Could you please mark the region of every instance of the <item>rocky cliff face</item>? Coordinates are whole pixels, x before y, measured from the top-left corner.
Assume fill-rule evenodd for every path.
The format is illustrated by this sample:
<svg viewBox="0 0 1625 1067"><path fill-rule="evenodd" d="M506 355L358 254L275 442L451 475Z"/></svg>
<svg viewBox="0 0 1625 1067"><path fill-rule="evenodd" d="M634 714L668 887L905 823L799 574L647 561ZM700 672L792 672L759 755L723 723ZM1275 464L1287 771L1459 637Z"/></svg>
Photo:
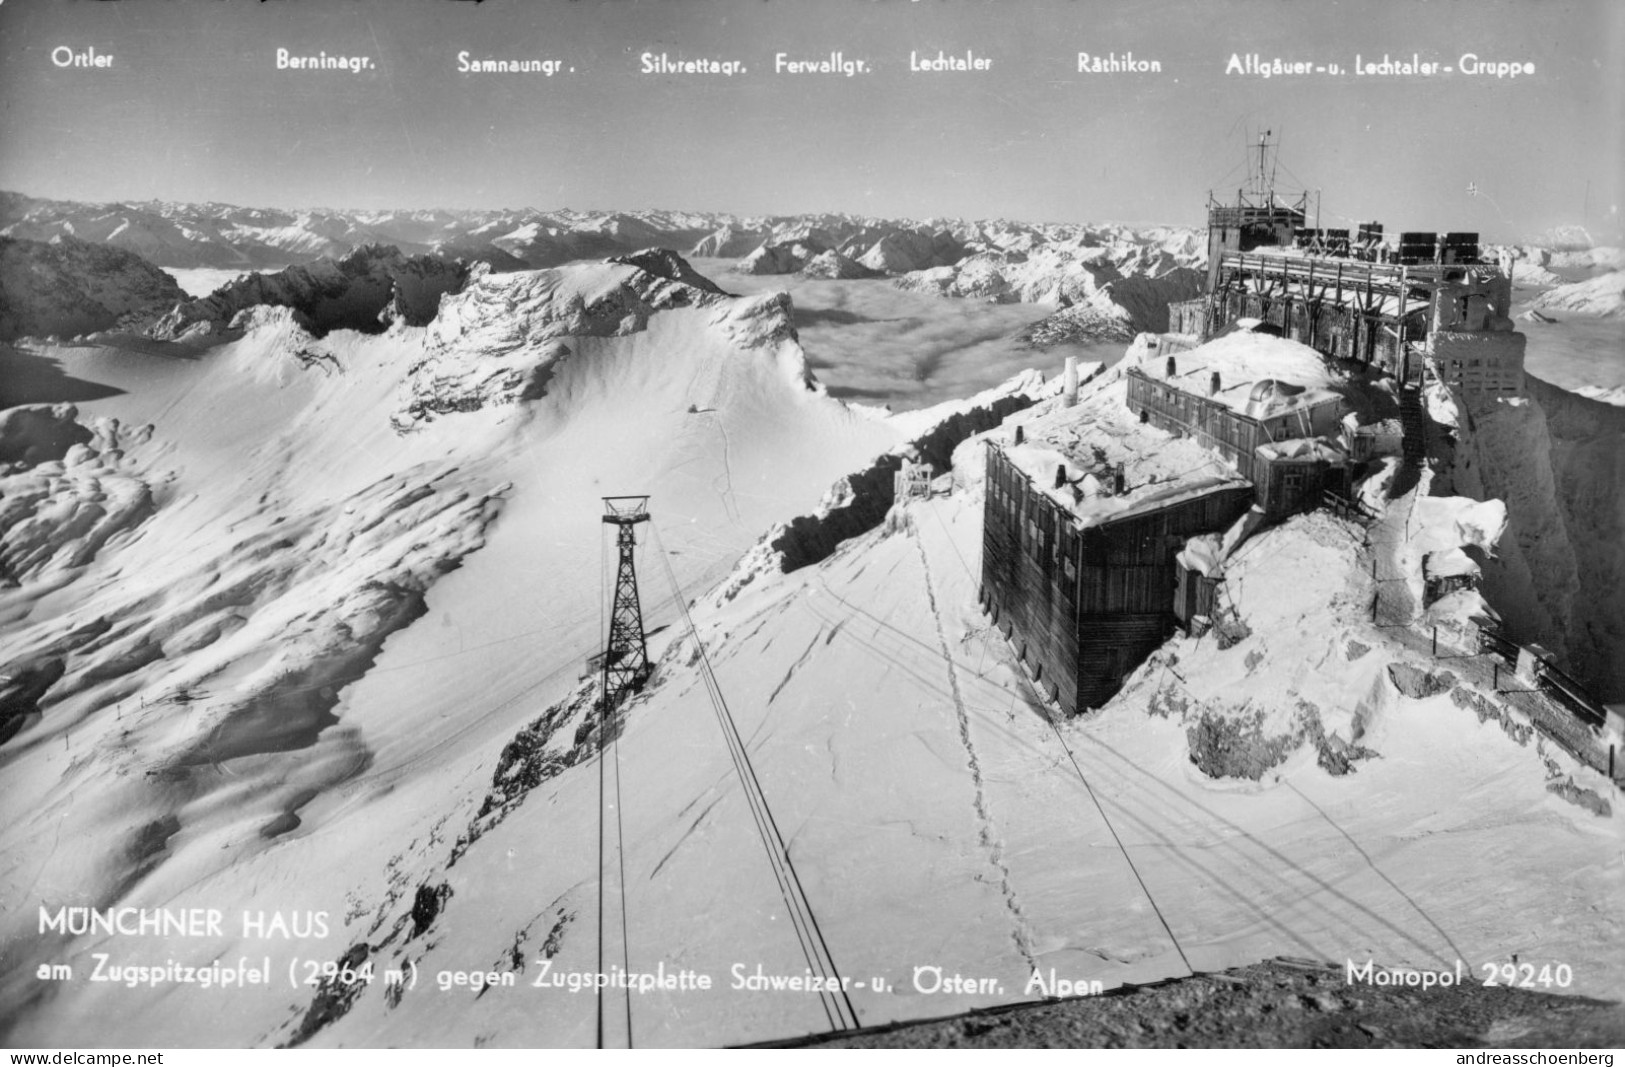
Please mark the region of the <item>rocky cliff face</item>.
<svg viewBox="0 0 1625 1067"><path fill-rule="evenodd" d="M108 329L141 329L188 298L171 276L125 249L59 236L45 242L0 237L0 341L23 336L72 336Z"/></svg>
<svg viewBox="0 0 1625 1067"><path fill-rule="evenodd" d="M431 255L406 256L393 246L365 246L337 260L328 259L274 273L245 275L208 296L178 305L151 328L152 336L166 340L224 331L240 311L257 306L290 306L309 320L311 331L319 336L337 328L377 332L394 320L421 327L435 316L441 295L460 291L470 276L468 264Z"/></svg>
<svg viewBox="0 0 1625 1067"><path fill-rule="evenodd" d="M1526 399L1495 404L1463 422L1452 471L1457 488L1481 499L1500 498L1508 504L1509 526L1496 555L1484 567L1485 596L1500 610L1514 638L1547 646L1604 701L1625 699L1625 663L1618 654L1625 645L1625 409L1578 395L1526 376Z"/></svg>

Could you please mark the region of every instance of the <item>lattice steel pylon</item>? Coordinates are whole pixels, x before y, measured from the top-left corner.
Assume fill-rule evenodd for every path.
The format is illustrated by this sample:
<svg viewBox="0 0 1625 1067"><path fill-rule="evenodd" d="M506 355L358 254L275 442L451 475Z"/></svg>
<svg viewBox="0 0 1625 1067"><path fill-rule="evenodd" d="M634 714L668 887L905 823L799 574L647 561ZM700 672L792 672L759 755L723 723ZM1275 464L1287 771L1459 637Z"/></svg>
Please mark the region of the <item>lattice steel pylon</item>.
<svg viewBox="0 0 1625 1067"><path fill-rule="evenodd" d="M607 641L603 656L602 707L606 713L616 708L625 698L641 689L650 672L634 563L636 543L635 529L638 524L648 521L647 496L603 497L605 506L604 523L616 526L619 559Z"/></svg>

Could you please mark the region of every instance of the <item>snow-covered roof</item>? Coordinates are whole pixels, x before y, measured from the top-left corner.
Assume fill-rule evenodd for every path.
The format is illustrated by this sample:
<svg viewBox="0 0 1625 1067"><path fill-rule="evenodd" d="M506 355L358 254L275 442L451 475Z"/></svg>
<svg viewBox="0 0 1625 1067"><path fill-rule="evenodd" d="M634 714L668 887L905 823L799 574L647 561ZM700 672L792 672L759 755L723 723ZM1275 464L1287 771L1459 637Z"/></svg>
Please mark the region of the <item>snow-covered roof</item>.
<svg viewBox="0 0 1625 1067"><path fill-rule="evenodd" d="M1427 577L1434 578L1465 576L1476 578L1480 576L1480 567L1459 546L1445 550L1429 553L1424 559L1424 570Z"/></svg>
<svg viewBox="0 0 1625 1067"><path fill-rule="evenodd" d="M1324 357L1314 349L1292 340L1240 331L1168 357L1154 352L1137 366L1149 378L1165 382L1185 392L1213 400L1250 417L1263 419L1341 399ZM1211 374L1220 374L1220 390L1210 393ZM1167 374L1168 358L1175 362L1174 375Z"/></svg>
<svg viewBox="0 0 1625 1067"><path fill-rule="evenodd" d="M1026 443L1011 445L1007 436L999 435L1005 454L1029 479L1033 486L1075 517L1080 526L1096 525L1197 497L1217 490L1249 486L1220 456L1188 438L1169 440L1165 433L1131 418L1125 405L1126 385L1119 379L1087 393L1074 408L1063 407L1058 398L1006 422L1022 424ZM1115 470L1120 463L1124 472L1124 493L1115 493ZM1065 466L1065 485L1055 489L1057 468Z"/></svg>
<svg viewBox="0 0 1625 1067"><path fill-rule="evenodd" d="M1404 434L1402 424L1398 418L1389 418L1367 423L1360 423L1358 413L1351 412L1344 416L1342 423L1347 433L1353 436L1385 436L1400 437Z"/></svg>
<svg viewBox="0 0 1625 1067"><path fill-rule="evenodd" d="M1323 437L1301 437L1259 445L1258 452L1270 459L1289 459L1309 462L1318 461L1341 463L1347 459L1346 453L1333 442Z"/></svg>

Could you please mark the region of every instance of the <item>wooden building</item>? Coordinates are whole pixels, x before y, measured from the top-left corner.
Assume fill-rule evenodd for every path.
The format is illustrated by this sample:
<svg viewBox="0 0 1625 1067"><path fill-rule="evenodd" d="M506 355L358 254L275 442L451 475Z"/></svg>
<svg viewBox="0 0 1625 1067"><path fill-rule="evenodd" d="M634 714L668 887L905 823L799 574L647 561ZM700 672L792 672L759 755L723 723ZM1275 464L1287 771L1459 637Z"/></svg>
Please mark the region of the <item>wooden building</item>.
<svg viewBox="0 0 1625 1067"><path fill-rule="evenodd" d="M1323 439L1299 438L1260 445L1255 453L1254 478L1257 504L1270 516L1288 515L1318 507L1328 490L1344 495L1348 492L1348 470L1346 454Z"/></svg>
<svg viewBox="0 0 1625 1067"><path fill-rule="evenodd" d="M1343 438L1348 446L1350 461L1357 464L1383 456L1398 456L1403 454L1403 423L1397 418L1383 419L1373 423L1361 424L1355 414L1349 413L1343 420Z"/></svg>
<svg viewBox="0 0 1625 1067"><path fill-rule="evenodd" d="M1163 378L1154 377L1139 366L1126 369L1127 405L1145 421L1172 434L1189 436L1226 458L1245 479L1258 481L1259 447L1279 441L1336 435L1340 430L1345 406L1340 395L1324 390L1303 388L1272 379L1230 385L1228 391L1216 372L1207 372L1208 389L1205 394L1185 384L1191 374L1179 375L1177 362L1171 356ZM1226 395L1240 389L1246 390L1245 398ZM1198 367L1195 377L1202 380L1202 369Z"/></svg>
<svg viewBox="0 0 1625 1067"><path fill-rule="evenodd" d="M1086 523L1054 493L1041 490L1002 447L990 443L987 456L981 593L983 604L1047 693L1069 712L1100 706L1120 689L1123 679L1172 633L1177 570L1174 558L1191 535L1225 529L1252 506L1253 488L1228 477L1188 481L1160 490L1130 492L1110 515Z"/></svg>

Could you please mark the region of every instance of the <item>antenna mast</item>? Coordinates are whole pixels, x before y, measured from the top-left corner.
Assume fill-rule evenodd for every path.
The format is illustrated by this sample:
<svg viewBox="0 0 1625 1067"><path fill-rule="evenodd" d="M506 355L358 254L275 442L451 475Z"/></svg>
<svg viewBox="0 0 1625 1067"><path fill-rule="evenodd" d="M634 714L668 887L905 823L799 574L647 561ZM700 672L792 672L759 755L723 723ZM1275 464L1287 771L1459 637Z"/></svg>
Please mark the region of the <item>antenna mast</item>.
<svg viewBox="0 0 1625 1067"><path fill-rule="evenodd" d="M1269 141L1272 131L1266 130L1260 135L1256 148L1257 155L1256 164L1249 151L1249 191L1261 201L1260 206L1268 206L1273 204L1274 162L1269 153L1272 146Z"/></svg>

